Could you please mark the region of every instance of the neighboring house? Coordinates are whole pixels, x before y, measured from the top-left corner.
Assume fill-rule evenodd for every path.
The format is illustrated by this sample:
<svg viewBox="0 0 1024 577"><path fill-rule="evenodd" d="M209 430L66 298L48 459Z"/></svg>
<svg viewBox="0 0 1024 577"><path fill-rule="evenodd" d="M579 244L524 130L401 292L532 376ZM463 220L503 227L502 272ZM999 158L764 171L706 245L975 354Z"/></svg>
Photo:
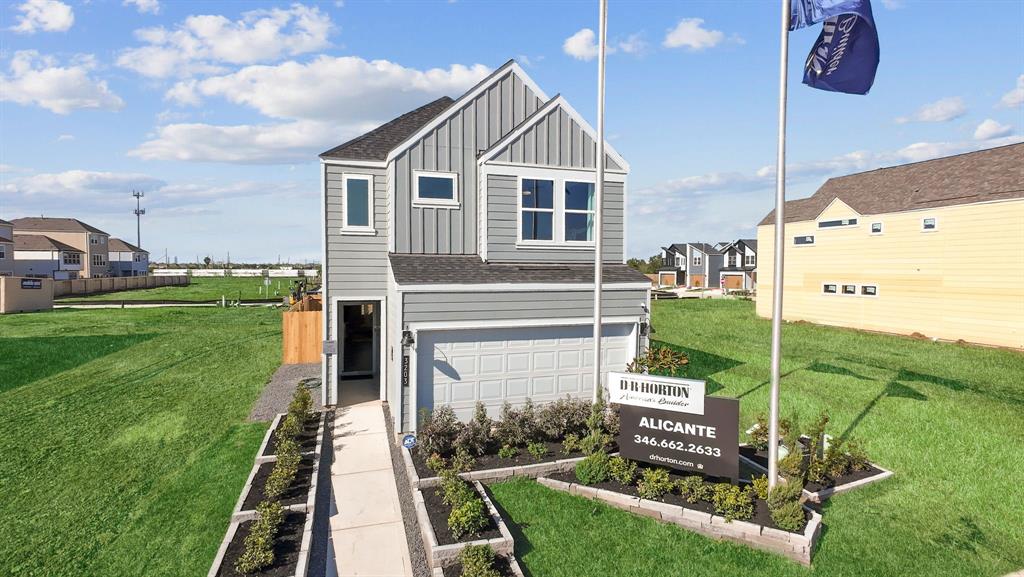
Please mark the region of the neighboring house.
<svg viewBox="0 0 1024 577"><path fill-rule="evenodd" d="M503 403L548 402L565 396L592 397L593 229L596 142L593 129L561 96L549 97L511 60L457 99L440 98L322 154L325 321L325 404L338 404L361 398L388 400L398 431L416 430L418 410L448 404L467 419L479 400L495 415ZM622 370L647 342L650 280L624 264L625 216L628 164L608 145L604 198L604 280L603 371Z"/></svg>
<svg viewBox="0 0 1024 577"><path fill-rule="evenodd" d="M0 276L12 276L15 270L14 263L14 257L13 224L7 221L0 219Z"/></svg>
<svg viewBox="0 0 1024 577"><path fill-rule="evenodd" d="M686 285L686 273L687 267L686 244L673 244L667 247L662 247L662 266L657 273L657 281L658 286L672 288Z"/></svg>
<svg viewBox="0 0 1024 577"><path fill-rule="evenodd" d="M757 239L741 239L727 244L720 248L723 260L723 264L719 272L718 284L723 290L742 290L751 291L756 290L757 282Z"/></svg>
<svg viewBox="0 0 1024 577"><path fill-rule="evenodd" d="M829 179L812 197L786 203L784 318L901 334L918 333L930 337L1019 348L1024 347L1024 143ZM771 313L774 213L769 213L758 226L758 245L764 256L756 313L767 318Z"/></svg>
<svg viewBox="0 0 1024 577"><path fill-rule="evenodd" d="M17 235L41 235L79 250L84 254L80 276L86 278L104 277L109 276L108 249L108 234L79 220L72 218L28 217L12 220Z"/></svg>
<svg viewBox="0 0 1024 577"><path fill-rule="evenodd" d="M85 253L77 248L43 235L32 235L14 234L14 243L15 273L18 276L44 278L51 278L55 280L67 280L80 278L84 260Z"/></svg>
<svg viewBox="0 0 1024 577"><path fill-rule="evenodd" d="M108 242L108 261L110 265L110 272L112 276L126 277L141 276L148 276L149 252L118 238L110 238Z"/></svg>
<svg viewBox="0 0 1024 577"><path fill-rule="evenodd" d="M675 266L666 266L659 270L660 277L664 280L670 280L669 274L674 272L677 278L676 285L690 289L697 288L717 288L716 282L722 265L722 254L715 246L707 243L686 243L684 244L673 244L669 247L663 248L663 259Z"/></svg>

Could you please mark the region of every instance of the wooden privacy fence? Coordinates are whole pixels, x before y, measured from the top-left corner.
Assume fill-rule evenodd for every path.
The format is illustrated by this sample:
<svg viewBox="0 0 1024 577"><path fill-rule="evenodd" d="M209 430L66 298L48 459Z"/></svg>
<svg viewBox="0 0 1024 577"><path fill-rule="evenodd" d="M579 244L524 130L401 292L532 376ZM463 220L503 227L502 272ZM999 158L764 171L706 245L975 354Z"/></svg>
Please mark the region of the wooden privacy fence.
<svg viewBox="0 0 1024 577"><path fill-rule="evenodd" d="M322 325L322 306L318 296L307 296L284 313L282 322L283 338L283 364L315 363L321 361L322 343L321 331Z"/></svg>
<svg viewBox="0 0 1024 577"><path fill-rule="evenodd" d="M184 275L177 276L149 276L89 278L53 281L53 297L78 295L82 296L99 293L137 289L141 289L175 285L188 285L190 281L189 277Z"/></svg>

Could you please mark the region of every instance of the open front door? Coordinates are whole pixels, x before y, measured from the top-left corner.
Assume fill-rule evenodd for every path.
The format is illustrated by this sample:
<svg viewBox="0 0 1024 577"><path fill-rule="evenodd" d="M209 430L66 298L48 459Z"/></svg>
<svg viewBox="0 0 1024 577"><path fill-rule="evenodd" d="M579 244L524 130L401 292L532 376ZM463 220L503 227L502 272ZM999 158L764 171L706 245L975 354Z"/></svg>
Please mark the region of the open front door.
<svg viewBox="0 0 1024 577"><path fill-rule="evenodd" d="M381 301L340 301L337 306L337 338L338 354L337 359L338 383L337 402L342 406L366 401L379 399L381 394L381 340L382 314Z"/></svg>

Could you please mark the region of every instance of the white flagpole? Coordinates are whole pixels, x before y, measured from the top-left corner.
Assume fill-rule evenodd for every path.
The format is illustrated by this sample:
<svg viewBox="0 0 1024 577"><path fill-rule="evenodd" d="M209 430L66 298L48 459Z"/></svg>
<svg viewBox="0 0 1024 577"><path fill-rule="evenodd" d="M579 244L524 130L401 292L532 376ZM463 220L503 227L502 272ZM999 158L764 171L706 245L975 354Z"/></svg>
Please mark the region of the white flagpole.
<svg viewBox="0 0 1024 577"><path fill-rule="evenodd" d="M782 13L781 28L778 128L774 255L771 343L771 375L769 433L769 488L775 488L778 475L778 439L779 401L781 354L781 330L783 303L783 278L785 235L785 143L786 128L789 22L791 15L790 0L781 0Z"/></svg>
<svg viewBox="0 0 1024 577"><path fill-rule="evenodd" d="M601 323L602 301L602 262L603 258L602 241L602 200L605 171L605 147L604 124L605 85L606 33L607 9L607 0L599 0L598 81L596 164L597 175L594 190L594 208L595 212L593 233L595 241L594 284L593 370L593 398L594 402L603 397L601 389L602 385L601 340L602 330Z"/></svg>

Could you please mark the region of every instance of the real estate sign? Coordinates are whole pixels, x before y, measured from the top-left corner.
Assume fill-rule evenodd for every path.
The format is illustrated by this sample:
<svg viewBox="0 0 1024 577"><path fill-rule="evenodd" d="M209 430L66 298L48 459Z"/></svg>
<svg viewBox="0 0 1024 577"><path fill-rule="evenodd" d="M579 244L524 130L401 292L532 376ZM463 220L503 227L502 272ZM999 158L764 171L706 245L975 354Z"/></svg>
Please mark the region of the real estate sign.
<svg viewBox="0 0 1024 577"><path fill-rule="evenodd" d="M618 442L621 457L680 470L694 471L711 476L737 479L739 474L738 438L739 400L705 396L705 385L703 381L624 373L609 373L610 402L620 404L620 417L621 427Z"/></svg>

